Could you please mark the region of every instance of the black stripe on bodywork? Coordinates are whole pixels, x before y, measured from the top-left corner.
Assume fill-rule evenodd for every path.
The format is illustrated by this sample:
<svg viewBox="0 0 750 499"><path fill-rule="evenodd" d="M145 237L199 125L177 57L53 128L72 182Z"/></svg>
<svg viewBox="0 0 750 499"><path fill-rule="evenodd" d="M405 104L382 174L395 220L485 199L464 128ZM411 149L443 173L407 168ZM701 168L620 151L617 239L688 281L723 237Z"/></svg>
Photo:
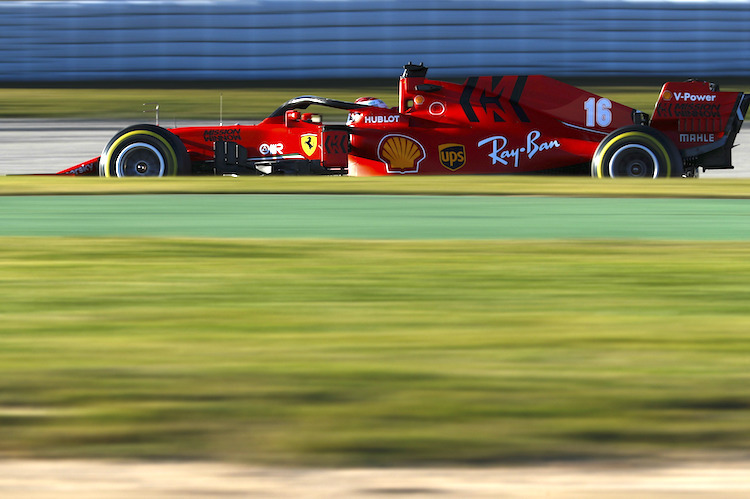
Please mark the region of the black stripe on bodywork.
<svg viewBox="0 0 750 499"><path fill-rule="evenodd" d="M478 77L468 77L460 98L460 103L467 118L470 122L479 122L479 119L473 109L471 102L471 98L472 94L475 89Z"/></svg>
<svg viewBox="0 0 750 499"><path fill-rule="evenodd" d="M526 84L528 77L526 76L519 76L516 82L511 96L509 100L513 108L521 122L531 122L523 109L519 103L521 96Z"/></svg>

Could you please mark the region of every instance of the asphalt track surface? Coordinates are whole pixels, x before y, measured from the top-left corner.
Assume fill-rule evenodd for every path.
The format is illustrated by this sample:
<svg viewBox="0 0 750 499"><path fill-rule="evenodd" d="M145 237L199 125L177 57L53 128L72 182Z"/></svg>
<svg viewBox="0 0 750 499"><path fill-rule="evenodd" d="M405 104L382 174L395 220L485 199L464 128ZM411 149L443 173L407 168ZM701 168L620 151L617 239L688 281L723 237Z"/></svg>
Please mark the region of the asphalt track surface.
<svg viewBox="0 0 750 499"><path fill-rule="evenodd" d="M50 173L60 171L100 155L103 148L112 136L120 130L135 123L129 122L104 121L45 120L6 119L0 121L0 175ZM750 126L746 125L735 141L736 146L733 152L734 170L715 170L702 173L701 176L707 178L750 178ZM207 121L201 122L184 122L160 123L165 127L203 125L214 124Z"/></svg>
<svg viewBox="0 0 750 499"><path fill-rule="evenodd" d="M741 199L652 199L462 196L265 195L259 196L235 194L191 194L173 195L144 194L109 196L0 196L0 236L137 236L160 237L275 238L374 239L384 240L497 239L641 239L750 241L750 203Z"/></svg>

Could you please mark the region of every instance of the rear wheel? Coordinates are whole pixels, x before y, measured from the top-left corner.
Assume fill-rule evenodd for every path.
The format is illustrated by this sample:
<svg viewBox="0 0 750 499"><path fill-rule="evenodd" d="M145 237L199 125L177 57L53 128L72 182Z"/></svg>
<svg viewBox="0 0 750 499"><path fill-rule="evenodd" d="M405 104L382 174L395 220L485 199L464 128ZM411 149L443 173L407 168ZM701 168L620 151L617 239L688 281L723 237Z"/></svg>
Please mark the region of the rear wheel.
<svg viewBox="0 0 750 499"><path fill-rule="evenodd" d="M667 137L657 130L646 126L634 125L618 129L604 138L595 151L591 165L591 173L593 177L640 177L644 178L679 177L683 175L682 159L678 149Z"/></svg>
<svg viewBox="0 0 750 499"><path fill-rule="evenodd" d="M124 129L114 136L105 147L102 153L99 166L100 176L119 177L157 177L190 174L190 161L185 146L177 136L165 129L154 125L136 125Z"/></svg>

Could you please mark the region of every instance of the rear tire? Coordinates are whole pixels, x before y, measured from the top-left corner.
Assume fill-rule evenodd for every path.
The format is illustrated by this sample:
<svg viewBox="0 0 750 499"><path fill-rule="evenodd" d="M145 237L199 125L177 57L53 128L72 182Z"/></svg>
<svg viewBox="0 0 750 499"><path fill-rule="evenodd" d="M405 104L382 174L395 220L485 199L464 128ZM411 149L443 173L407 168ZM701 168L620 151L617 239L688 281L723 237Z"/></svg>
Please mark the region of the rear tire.
<svg viewBox="0 0 750 499"><path fill-rule="evenodd" d="M616 130L603 139L597 148L592 159L591 168L591 175L598 178L635 177L648 178L671 177L681 177L683 173L682 158L676 146L662 132L647 126L632 125Z"/></svg>
<svg viewBox="0 0 750 499"><path fill-rule="evenodd" d="M190 173L190 161L186 148L179 138L168 130L157 126L144 124L127 127L116 134L105 147L102 153L99 166L99 176L116 177L158 177L180 175L186 175Z"/></svg>

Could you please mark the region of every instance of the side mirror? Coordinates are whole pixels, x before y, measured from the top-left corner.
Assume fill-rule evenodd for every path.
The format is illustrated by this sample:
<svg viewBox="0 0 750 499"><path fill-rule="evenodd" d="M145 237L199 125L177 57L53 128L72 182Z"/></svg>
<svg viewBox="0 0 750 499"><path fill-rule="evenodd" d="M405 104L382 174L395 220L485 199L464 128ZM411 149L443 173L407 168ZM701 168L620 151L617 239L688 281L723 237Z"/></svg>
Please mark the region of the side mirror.
<svg viewBox="0 0 750 499"><path fill-rule="evenodd" d="M288 110L285 114L285 124L287 125L292 121L299 121L301 117L301 115L298 111L294 110Z"/></svg>

